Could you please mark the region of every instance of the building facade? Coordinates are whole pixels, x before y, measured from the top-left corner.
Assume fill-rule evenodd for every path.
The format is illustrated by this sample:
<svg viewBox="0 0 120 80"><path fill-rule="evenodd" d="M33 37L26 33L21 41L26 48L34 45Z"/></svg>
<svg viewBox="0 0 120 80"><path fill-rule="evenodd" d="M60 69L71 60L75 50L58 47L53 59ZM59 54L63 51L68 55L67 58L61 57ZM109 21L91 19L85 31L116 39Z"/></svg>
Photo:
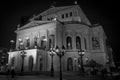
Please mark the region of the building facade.
<svg viewBox="0 0 120 80"><path fill-rule="evenodd" d="M62 58L62 67L63 71L78 71L81 60L79 55L78 54L78 50L82 49L83 51L84 49L85 53L83 57L83 64L90 60L94 60L98 63L103 64L101 65L106 66L107 59L109 56L107 51L106 40L107 38L103 29L102 26L97 24L93 25L92 25L83 12L79 6L80 5L72 5L72 6L52 7L49 9L35 16L34 16L30 19L29 20L30 22L20 27L19 26L15 32L17 34L16 43L16 51L7 52L9 53L9 61L8 63L9 65L14 67L16 69L14 70L20 71L23 64L24 71L50 71L51 67L51 57L49 53L50 48L55 48L57 45L61 50L62 46L65 46L65 53L63 57ZM59 69L59 57L56 55L54 55L53 58L53 66L55 71L58 71ZM25 54L24 59L21 56L22 52L23 53ZM113 59L111 57L111 59L113 63Z"/></svg>

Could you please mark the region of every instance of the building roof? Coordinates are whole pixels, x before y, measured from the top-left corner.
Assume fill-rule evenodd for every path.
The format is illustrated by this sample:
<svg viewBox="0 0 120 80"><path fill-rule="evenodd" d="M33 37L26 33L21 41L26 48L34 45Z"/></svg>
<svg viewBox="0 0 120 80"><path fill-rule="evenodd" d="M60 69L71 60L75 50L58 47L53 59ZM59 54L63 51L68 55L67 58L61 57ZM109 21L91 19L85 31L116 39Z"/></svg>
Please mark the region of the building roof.
<svg viewBox="0 0 120 80"><path fill-rule="evenodd" d="M72 6L67 6L55 7L51 7L47 10L46 10L41 13L37 15L32 17L30 20L30 21L38 18L41 16L43 17L46 16L50 14L59 13L59 11L64 11L68 9L74 8L78 10L79 16L81 17L82 21L87 23L88 24L92 24L90 22L82 10L79 5L70 5Z"/></svg>
<svg viewBox="0 0 120 80"><path fill-rule="evenodd" d="M51 7L48 10L46 10L36 16L33 17L33 18L36 18L39 17L41 15L41 16L44 16L52 13L58 12L63 10L69 9L69 8L75 7L76 5L72 5L73 6ZM78 5L77 6L78 6Z"/></svg>

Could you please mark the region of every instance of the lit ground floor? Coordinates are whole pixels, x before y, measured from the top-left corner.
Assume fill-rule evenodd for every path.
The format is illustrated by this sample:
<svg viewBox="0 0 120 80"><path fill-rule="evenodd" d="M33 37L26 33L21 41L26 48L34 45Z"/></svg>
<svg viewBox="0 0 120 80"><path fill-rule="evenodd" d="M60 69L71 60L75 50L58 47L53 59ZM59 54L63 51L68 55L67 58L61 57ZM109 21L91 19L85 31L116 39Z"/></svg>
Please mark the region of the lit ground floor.
<svg viewBox="0 0 120 80"><path fill-rule="evenodd" d="M16 51L8 52L9 56L8 63L8 67L15 67L13 68L17 71L21 71L22 70L27 72L30 71L28 72L35 71L49 71L51 70L52 58L49 53L48 51L44 50L32 49L28 49L30 50L24 50ZM83 64L86 64L88 61L93 60L100 64L102 64L105 68L106 66L106 61L107 63L106 54L104 52L98 53L92 53L88 51L86 51L81 61L81 57L78 55L78 51L76 50L67 50L62 58L61 57L62 69L64 71L79 71L79 70L81 66L81 62L83 62ZM54 55L53 58L53 65L54 71L59 71L60 67L59 57L56 55Z"/></svg>

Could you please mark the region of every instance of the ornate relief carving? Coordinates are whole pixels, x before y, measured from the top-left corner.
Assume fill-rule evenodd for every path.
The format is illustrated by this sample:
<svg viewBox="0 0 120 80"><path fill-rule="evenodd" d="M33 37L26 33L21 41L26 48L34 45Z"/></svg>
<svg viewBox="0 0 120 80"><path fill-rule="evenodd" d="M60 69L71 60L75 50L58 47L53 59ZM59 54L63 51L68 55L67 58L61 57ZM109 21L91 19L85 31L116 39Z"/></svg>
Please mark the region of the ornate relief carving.
<svg viewBox="0 0 120 80"><path fill-rule="evenodd" d="M82 36L82 32L76 32L76 35L81 36Z"/></svg>
<svg viewBox="0 0 120 80"><path fill-rule="evenodd" d="M65 31L65 36L75 36L76 35L75 31L67 31L66 33Z"/></svg>
<svg viewBox="0 0 120 80"><path fill-rule="evenodd" d="M68 36L69 33L67 32L65 32L65 36Z"/></svg>
<svg viewBox="0 0 120 80"><path fill-rule="evenodd" d="M94 50L99 49L100 49L100 42L99 37L92 37L92 46Z"/></svg>

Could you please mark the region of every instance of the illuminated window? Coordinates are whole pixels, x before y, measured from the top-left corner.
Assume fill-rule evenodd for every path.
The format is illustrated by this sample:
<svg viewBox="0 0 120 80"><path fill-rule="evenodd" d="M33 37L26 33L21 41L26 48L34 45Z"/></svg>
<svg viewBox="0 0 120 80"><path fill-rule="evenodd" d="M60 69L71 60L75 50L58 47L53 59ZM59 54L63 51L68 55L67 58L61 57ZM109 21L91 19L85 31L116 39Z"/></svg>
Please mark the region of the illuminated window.
<svg viewBox="0 0 120 80"><path fill-rule="evenodd" d="M72 49L72 39L69 35L66 40L67 45L66 43L67 49Z"/></svg>
<svg viewBox="0 0 120 80"><path fill-rule="evenodd" d="M44 49L46 48L46 40L45 42L46 37L44 36L42 36L41 39L41 48Z"/></svg>
<svg viewBox="0 0 120 80"><path fill-rule="evenodd" d="M81 49L81 40L79 36L77 36L76 39L76 47L77 49Z"/></svg>

